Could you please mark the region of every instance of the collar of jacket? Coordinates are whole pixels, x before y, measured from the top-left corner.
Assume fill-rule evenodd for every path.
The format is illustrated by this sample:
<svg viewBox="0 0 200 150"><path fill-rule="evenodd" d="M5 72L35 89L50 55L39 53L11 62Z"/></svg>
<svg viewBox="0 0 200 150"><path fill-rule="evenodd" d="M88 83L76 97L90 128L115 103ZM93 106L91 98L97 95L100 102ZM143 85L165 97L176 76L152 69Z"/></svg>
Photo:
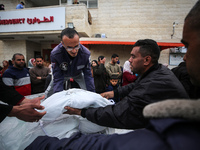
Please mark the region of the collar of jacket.
<svg viewBox="0 0 200 150"><path fill-rule="evenodd" d="M154 70L155 70L160 66L158 65L160 64L156 63L148 69L145 73L140 76L139 75L138 81L139 81L145 77L151 72Z"/></svg>
<svg viewBox="0 0 200 150"><path fill-rule="evenodd" d="M150 104L145 107L143 111L143 115L147 118L181 118L189 120L200 121L200 99L198 100L188 100L178 99L175 99L171 100L167 100Z"/></svg>

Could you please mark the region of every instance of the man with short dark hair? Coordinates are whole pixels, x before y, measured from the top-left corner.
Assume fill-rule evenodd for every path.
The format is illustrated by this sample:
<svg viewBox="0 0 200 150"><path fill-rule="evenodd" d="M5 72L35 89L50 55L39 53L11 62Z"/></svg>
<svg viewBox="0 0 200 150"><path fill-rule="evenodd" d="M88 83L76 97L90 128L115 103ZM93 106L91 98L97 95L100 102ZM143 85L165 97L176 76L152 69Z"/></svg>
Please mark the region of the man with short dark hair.
<svg viewBox="0 0 200 150"><path fill-rule="evenodd" d="M29 72L24 66L25 65L25 61L24 56L20 53L16 53L15 55L14 53L12 60L13 66L10 66L4 73L2 79L5 84L12 87L22 95L24 96L31 95L31 84Z"/></svg>
<svg viewBox="0 0 200 150"><path fill-rule="evenodd" d="M93 77L92 79L90 60L90 51L85 47L79 43L79 35L77 31L68 27L61 32L61 43L55 47L51 53L51 59L53 72L54 84L53 82L54 93L66 89L67 85L65 82L72 78L78 83L81 89L84 89L90 91L95 91L94 82Z"/></svg>
<svg viewBox="0 0 200 150"><path fill-rule="evenodd" d="M48 75L50 72L50 68L45 67L43 64L44 60L43 62L43 57L41 56L36 56L35 60L36 66L35 66L29 70L31 81L32 90L32 94L34 94L41 93L45 91L45 85L46 79Z"/></svg>
<svg viewBox="0 0 200 150"><path fill-rule="evenodd" d="M117 54L113 54L111 57L111 62L106 65L106 69L109 75L110 78L112 75L117 75L119 79L121 78L122 74L121 68L120 67L117 63L119 60L119 56Z"/></svg>
<svg viewBox="0 0 200 150"><path fill-rule="evenodd" d="M75 114L80 115L95 123L99 125L117 128L122 128L131 129L142 128L146 126L147 122L144 118L142 112L144 107L148 104L171 98L189 98L184 88L173 73L169 69L162 65L157 63L160 55L160 51L159 47L155 41L150 39L146 39L144 40L139 40L135 43L131 52L131 56L129 60L131 65L131 70L138 74L139 78L135 82L119 88L113 91L107 92L100 94L104 97L109 98L113 98L118 99L120 98L123 99L114 105L110 105L105 107L94 108L82 109L82 110L66 107L68 114Z"/></svg>

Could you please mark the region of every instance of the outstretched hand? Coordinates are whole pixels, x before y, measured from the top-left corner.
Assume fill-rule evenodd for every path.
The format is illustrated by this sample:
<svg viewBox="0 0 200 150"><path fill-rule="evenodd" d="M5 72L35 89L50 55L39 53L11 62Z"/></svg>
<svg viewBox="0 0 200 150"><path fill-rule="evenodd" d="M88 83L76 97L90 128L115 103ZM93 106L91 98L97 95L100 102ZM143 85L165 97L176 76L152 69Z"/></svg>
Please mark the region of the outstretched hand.
<svg viewBox="0 0 200 150"><path fill-rule="evenodd" d="M14 116L21 120L29 122L36 122L42 118L46 113L46 111L44 112L39 112L36 110L34 109L43 110L44 108L44 107L40 105L37 104L27 103L22 105L17 106L13 106L13 108L11 112L10 112L8 116L12 117L13 116Z"/></svg>
<svg viewBox="0 0 200 150"><path fill-rule="evenodd" d="M81 109L74 108L67 106L64 107L67 111L62 114L78 115L81 115Z"/></svg>
<svg viewBox="0 0 200 150"><path fill-rule="evenodd" d="M7 115L11 117L16 117L21 120L29 122L36 122L40 120L46 113L46 111L42 112L39 112L35 109L41 110L45 109L43 108L45 107L40 105L42 98L43 100L45 96L41 96L43 97L39 97L32 99L26 99L26 98L21 102L19 106L13 106L13 108L9 114Z"/></svg>

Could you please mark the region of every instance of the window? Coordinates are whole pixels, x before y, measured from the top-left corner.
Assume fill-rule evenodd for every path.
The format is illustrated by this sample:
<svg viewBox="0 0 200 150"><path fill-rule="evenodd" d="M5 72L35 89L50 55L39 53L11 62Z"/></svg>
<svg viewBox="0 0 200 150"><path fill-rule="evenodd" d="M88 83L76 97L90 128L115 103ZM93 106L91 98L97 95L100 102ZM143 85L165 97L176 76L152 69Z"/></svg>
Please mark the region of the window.
<svg viewBox="0 0 200 150"><path fill-rule="evenodd" d="M98 8L98 0L79 0L79 3L84 3L87 7L88 8Z"/></svg>

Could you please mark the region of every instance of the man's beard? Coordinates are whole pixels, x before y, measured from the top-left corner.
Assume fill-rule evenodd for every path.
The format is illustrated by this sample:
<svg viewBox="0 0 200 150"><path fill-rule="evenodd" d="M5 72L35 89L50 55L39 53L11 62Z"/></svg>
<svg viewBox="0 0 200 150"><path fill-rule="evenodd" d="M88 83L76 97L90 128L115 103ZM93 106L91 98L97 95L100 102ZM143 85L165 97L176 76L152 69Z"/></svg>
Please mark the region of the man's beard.
<svg viewBox="0 0 200 150"><path fill-rule="evenodd" d="M41 64L39 65L37 65L37 67L42 68L44 66Z"/></svg>
<svg viewBox="0 0 200 150"><path fill-rule="evenodd" d="M16 64L15 62L15 66L18 68L23 69L25 64L24 63L22 64Z"/></svg>

